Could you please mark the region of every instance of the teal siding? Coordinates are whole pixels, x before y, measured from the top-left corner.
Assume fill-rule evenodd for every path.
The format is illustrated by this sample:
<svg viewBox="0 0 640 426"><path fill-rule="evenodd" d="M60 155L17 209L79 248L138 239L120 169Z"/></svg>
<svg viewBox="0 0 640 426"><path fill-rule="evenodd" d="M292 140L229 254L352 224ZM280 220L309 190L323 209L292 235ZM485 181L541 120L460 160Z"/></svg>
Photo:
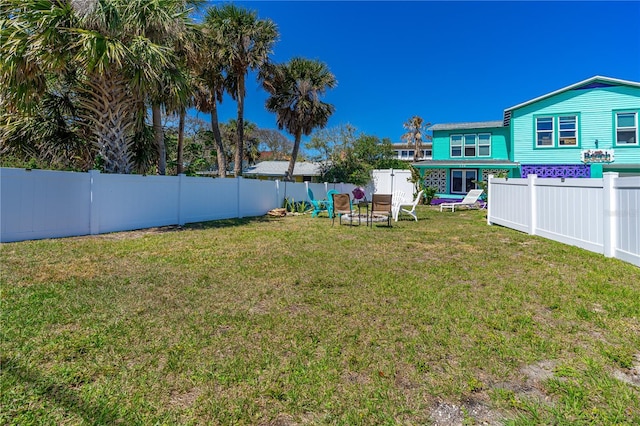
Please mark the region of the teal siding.
<svg viewBox="0 0 640 426"><path fill-rule="evenodd" d="M469 129L459 130L447 130L433 131L433 160L455 160L492 159L509 160L508 145L508 141L510 133L508 128L500 127L494 128ZM482 157L478 156L472 157L451 157L450 140L450 135L479 134L485 134L487 133L491 134L491 155L488 157Z"/></svg>
<svg viewBox="0 0 640 426"><path fill-rule="evenodd" d="M524 164L579 164L581 160L580 155L582 149L596 149L595 142L598 139L598 149L615 149L615 163L640 164L640 147L614 147L614 111L623 110L640 111L640 88L625 86L610 87L567 91L512 111L511 128L514 154L512 160ZM558 116L564 114L574 114L579 116L578 147L535 148L535 116Z"/></svg>

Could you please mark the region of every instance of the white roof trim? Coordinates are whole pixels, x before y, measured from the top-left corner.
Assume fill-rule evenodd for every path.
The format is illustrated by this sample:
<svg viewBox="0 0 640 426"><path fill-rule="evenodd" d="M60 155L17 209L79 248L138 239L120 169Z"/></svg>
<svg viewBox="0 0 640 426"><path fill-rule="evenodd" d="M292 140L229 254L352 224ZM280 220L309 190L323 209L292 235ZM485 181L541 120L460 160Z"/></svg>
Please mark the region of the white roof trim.
<svg viewBox="0 0 640 426"><path fill-rule="evenodd" d="M609 83L621 85L626 85L640 88L640 83L631 81L618 79L602 76L595 76L590 78L573 84L541 96L533 99L511 107L504 110L505 112L520 108L558 94L593 82L597 80L600 80L606 83Z"/></svg>

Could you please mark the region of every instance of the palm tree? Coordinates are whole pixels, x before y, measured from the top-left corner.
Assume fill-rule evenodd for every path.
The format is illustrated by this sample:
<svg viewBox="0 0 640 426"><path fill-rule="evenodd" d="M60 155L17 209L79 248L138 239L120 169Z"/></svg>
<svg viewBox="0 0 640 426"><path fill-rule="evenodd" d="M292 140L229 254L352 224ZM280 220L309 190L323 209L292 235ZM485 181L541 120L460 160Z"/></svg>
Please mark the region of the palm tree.
<svg viewBox="0 0 640 426"><path fill-rule="evenodd" d="M184 59L190 49L189 45L195 36L195 27L191 25L189 19L174 19L175 14L184 13L187 9L187 3L193 3L185 0L148 0L145 5L140 33L146 37L152 42L170 48L169 61L161 65L162 69L159 78L153 78L148 81L143 79L141 83L148 94L151 107L154 138L158 153L157 165L158 173L163 176L166 172L166 150L164 140L164 132L162 126L162 110L177 109L186 104L192 92L189 84L188 71Z"/></svg>
<svg viewBox="0 0 640 426"><path fill-rule="evenodd" d="M217 104L222 102L225 89L233 92L234 80L224 75L224 71L219 53L221 48L214 38L215 30L205 25L201 27L201 36L198 41L200 47L193 58L191 64L197 79L195 90L195 103L198 110L210 114L211 130L213 134L218 166L218 175L226 178L227 160L220 130L217 108Z"/></svg>
<svg viewBox="0 0 640 426"><path fill-rule="evenodd" d="M244 104L246 92L245 80L249 70L258 70L266 64L272 48L278 38L277 26L269 19L258 19L256 13L236 6L232 4L225 5L208 9L205 19L205 25L209 29L220 48L217 54L222 60L227 73L235 79L235 85L230 93L237 102L237 142L234 159L234 172L236 176L242 175L242 160L244 149Z"/></svg>
<svg viewBox="0 0 640 426"><path fill-rule="evenodd" d="M172 30L187 25L189 11L184 0L73 0L2 0L2 16L12 17L3 22L0 50L0 74L4 83L2 98L13 109L29 113L38 103L50 83L60 78L64 68L72 68L78 75L75 100L78 106L79 122L87 128L96 151L104 163L104 171L127 174L132 171L135 135L140 132L140 110L175 59L171 45L164 44Z"/></svg>
<svg viewBox="0 0 640 426"><path fill-rule="evenodd" d="M426 130L432 123L425 123L421 117L416 115L407 120L402 126L408 131L400 137L407 142L407 144L414 146L414 161L416 161L422 157L422 146L423 136ZM425 140L429 140L431 136L425 135Z"/></svg>
<svg viewBox="0 0 640 426"><path fill-rule="evenodd" d="M335 109L333 105L321 101L320 97L329 89L334 88L337 84L337 80L325 64L319 61L297 57L292 59L287 63L267 67L261 74L263 86L271 96L266 101L266 110L276 113L276 118L279 129L285 129L294 136L294 144L287 173L286 179L291 180L301 141L302 135L310 135L314 128L326 127L329 118Z"/></svg>

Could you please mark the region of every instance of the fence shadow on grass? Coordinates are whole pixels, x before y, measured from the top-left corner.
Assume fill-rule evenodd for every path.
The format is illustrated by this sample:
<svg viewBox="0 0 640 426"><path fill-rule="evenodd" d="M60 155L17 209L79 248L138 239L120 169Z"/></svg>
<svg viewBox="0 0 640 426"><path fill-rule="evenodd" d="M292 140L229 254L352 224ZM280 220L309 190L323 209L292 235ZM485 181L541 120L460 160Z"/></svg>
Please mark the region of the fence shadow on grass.
<svg viewBox="0 0 640 426"><path fill-rule="evenodd" d="M252 223L269 222L276 221L281 219L277 217L261 216L254 217L239 218L227 219L222 219L210 221L185 224L183 228L190 229L217 229L248 225Z"/></svg>
<svg viewBox="0 0 640 426"><path fill-rule="evenodd" d="M70 388L71 385L58 383L51 378L34 369L25 367L14 359L2 357L0 360L3 375L11 375L19 382L25 384L27 388L32 389L39 396L50 401L66 411L75 413L84 419L87 424L136 424L135 419L127 419L120 415L115 415L116 407L111 407L93 404L83 399L78 392Z"/></svg>

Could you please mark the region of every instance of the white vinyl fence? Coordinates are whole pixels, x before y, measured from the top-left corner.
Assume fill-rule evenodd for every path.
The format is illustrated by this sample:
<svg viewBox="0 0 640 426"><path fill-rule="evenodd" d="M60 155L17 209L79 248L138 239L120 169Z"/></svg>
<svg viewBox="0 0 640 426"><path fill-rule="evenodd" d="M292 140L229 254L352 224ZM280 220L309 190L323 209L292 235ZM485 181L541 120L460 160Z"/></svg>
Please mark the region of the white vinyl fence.
<svg viewBox="0 0 640 426"><path fill-rule="evenodd" d="M605 173L602 179L563 178L557 179L539 179L534 175L529 175L527 179L489 178L489 199L487 220L489 224L496 224L579 247L611 257L615 257L631 263L640 266L640 177L618 177L618 173Z"/></svg>
<svg viewBox="0 0 640 426"><path fill-rule="evenodd" d="M392 194L396 191L403 191L406 197L409 202L413 200L414 192L414 184L409 181L411 177L411 171L407 169L384 169L380 170L372 170L372 180L367 189L367 194L372 193Z"/></svg>
<svg viewBox="0 0 640 426"><path fill-rule="evenodd" d="M355 185L345 184L320 184L298 183L237 178L233 179L217 179L181 176L154 176L103 174L97 171L86 173L0 168L0 242L6 242L96 234L229 218L237 218L263 215L273 208L281 207L286 196L298 201L308 201L307 187L311 187L316 198L325 198L327 190L335 188L341 192L351 191Z"/></svg>

